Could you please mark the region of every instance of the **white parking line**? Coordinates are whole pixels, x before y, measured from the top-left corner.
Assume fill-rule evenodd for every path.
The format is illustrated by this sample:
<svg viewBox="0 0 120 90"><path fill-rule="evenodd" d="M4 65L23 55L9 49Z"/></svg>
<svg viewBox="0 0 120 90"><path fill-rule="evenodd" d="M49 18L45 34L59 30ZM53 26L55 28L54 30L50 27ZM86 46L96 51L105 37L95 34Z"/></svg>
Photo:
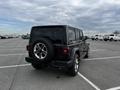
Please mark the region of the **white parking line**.
<svg viewBox="0 0 120 90"><path fill-rule="evenodd" d="M78 75L81 77L88 83L96 90L101 90L101 89L89 80L79 72L78 71Z"/></svg>
<svg viewBox="0 0 120 90"><path fill-rule="evenodd" d="M11 49L13 48L9 49L5 49L7 48L3 49L4 48L1 49L0 50L27 50L23 48L17 48Z"/></svg>
<svg viewBox="0 0 120 90"><path fill-rule="evenodd" d="M97 49L93 50L90 50L90 52L99 51L107 51L104 49Z"/></svg>
<svg viewBox="0 0 120 90"><path fill-rule="evenodd" d="M78 75L84 79L86 81L94 88L96 89L94 90L100 90L100 88L97 88L99 87L94 84L84 76L80 73L78 71ZM22 64L20 65L16 65L4 66L0 66L0 69L12 68L19 67L30 66L32 64Z"/></svg>
<svg viewBox="0 0 120 90"><path fill-rule="evenodd" d="M23 64L19 65L15 65L5 66L0 66L0 69L10 68L21 67L25 66L29 66L31 64Z"/></svg>
<svg viewBox="0 0 120 90"><path fill-rule="evenodd" d="M11 46L0 46L0 48L7 48L5 47L10 48L26 48L22 46L17 47Z"/></svg>
<svg viewBox="0 0 120 90"><path fill-rule="evenodd" d="M92 82L79 72L78 71L78 75L81 77L88 83L96 90L101 90L99 87ZM0 69L12 68L19 67L30 66L32 64L22 64L20 65L14 65L4 66L0 66ZM100 58L86 59L87 60L92 60L101 59L105 59L116 58L120 58L120 56L115 56L117 57L108 57ZM109 89L105 89L108 90L120 90L120 86L112 88ZM13 55L12 53L11 55ZM19 53L18 55L20 55ZM10 55L10 54L9 53L9 55ZM14 53L14 55L15 55L15 54ZM22 53L22 55L23 55L23 54Z"/></svg>
<svg viewBox="0 0 120 90"><path fill-rule="evenodd" d="M86 61L99 60L103 60L101 59L105 60L114 59L119 59L120 57L120 56L115 56L113 57L108 57L96 58L85 59Z"/></svg>
<svg viewBox="0 0 120 90"><path fill-rule="evenodd" d="M27 53L17 53L15 54L0 54L0 56L9 56L20 55L27 55Z"/></svg>
<svg viewBox="0 0 120 90"><path fill-rule="evenodd" d="M108 90L120 90L120 86L112 88L109 89L105 89Z"/></svg>

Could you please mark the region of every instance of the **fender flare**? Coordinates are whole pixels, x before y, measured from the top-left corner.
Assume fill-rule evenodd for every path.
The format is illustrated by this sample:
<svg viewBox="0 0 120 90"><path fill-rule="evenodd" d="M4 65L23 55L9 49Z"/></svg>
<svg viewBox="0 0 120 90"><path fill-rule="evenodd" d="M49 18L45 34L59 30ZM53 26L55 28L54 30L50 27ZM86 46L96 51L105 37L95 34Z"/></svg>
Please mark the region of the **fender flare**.
<svg viewBox="0 0 120 90"><path fill-rule="evenodd" d="M80 57L80 52L79 48L73 48L71 51L71 52L70 56L71 54L70 59L73 60L74 58L75 53L78 53Z"/></svg>

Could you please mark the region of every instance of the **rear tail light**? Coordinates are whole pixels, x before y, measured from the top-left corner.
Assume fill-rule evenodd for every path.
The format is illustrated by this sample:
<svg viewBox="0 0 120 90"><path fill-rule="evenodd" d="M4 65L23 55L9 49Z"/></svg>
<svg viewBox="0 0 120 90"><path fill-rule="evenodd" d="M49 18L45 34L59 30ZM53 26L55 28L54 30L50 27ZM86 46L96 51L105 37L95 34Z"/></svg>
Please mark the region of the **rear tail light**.
<svg viewBox="0 0 120 90"><path fill-rule="evenodd" d="M63 49L63 54L68 54L69 52L69 48L63 48L62 51Z"/></svg>
<svg viewBox="0 0 120 90"><path fill-rule="evenodd" d="M63 55L68 55L70 50L69 49L68 47L64 47L60 48L57 48L57 53Z"/></svg>

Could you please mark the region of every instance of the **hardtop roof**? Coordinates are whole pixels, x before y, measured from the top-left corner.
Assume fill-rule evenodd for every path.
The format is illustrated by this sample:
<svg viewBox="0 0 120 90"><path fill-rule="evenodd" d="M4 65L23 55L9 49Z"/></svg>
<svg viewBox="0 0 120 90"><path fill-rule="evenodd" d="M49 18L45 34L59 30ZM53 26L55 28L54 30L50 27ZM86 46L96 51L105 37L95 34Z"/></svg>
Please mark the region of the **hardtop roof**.
<svg viewBox="0 0 120 90"><path fill-rule="evenodd" d="M37 28L41 27L39 28L46 27L67 27L76 29L83 30L69 25L42 25L40 26L34 26L31 28Z"/></svg>

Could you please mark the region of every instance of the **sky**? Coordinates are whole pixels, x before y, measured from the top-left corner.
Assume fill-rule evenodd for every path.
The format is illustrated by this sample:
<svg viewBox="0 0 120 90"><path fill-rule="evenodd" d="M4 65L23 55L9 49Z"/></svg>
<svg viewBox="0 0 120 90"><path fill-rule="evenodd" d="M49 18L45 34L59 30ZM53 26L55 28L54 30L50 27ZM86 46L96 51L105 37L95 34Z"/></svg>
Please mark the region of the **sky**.
<svg viewBox="0 0 120 90"><path fill-rule="evenodd" d="M83 29L85 33L89 34L94 33L110 33L116 30L120 31L120 0L0 0L0 34L5 34L5 33L9 34L14 33L29 33L32 26L42 25L65 24L69 25Z"/></svg>

